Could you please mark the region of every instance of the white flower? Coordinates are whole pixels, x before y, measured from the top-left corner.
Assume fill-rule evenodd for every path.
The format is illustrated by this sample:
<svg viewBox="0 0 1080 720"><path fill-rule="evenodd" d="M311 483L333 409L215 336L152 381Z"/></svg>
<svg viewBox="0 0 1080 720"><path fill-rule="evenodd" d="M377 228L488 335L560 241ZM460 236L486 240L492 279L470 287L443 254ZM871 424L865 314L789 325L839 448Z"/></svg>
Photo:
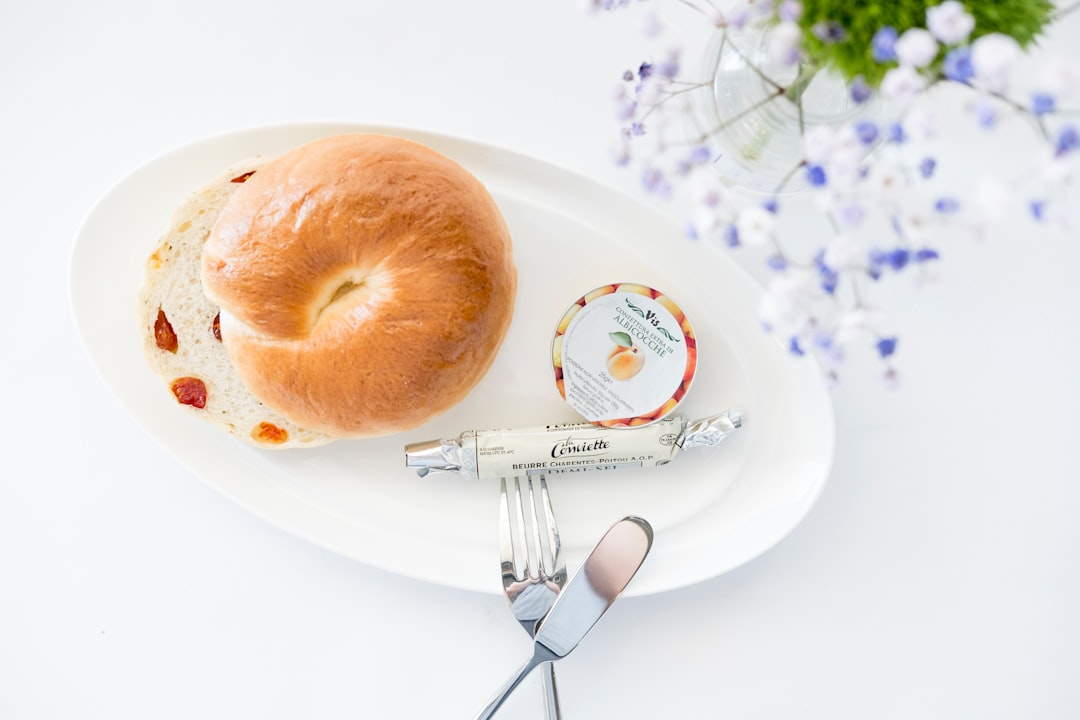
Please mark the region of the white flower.
<svg viewBox="0 0 1080 720"><path fill-rule="evenodd" d="M928 30L917 28L910 28L899 37L895 44L895 50L900 64L915 67L923 67L931 63L938 53L938 43Z"/></svg>
<svg viewBox="0 0 1080 720"><path fill-rule="evenodd" d="M716 175L711 172L696 172L691 175L688 181L688 190L691 201L697 205L709 208L715 208L721 205L723 198L719 185L716 181Z"/></svg>
<svg viewBox="0 0 1080 720"><path fill-rule="evenodd" d="M927 81L913 67L905 65L888 70L881 82L880 89L884 98L895 100L901 100L908 99L924 89Z"/></svg>
<svg viewBox="0 0 1080 720"><path fill-rule="evenodd" d="M736 228L740 242L748 246L761 246L770 240L774 225L774 217L772 213L759 205L750 205L740 212L736 221Z"/></svg>
<svg viewBox="0 0 1080 720"><path fill-rule="evenodd" d="M935 135L936 125L936 116L926 103L918 103L910 109L904 117L901 124L905 136L908 140L918 143L927 141Z"/></svg>
<svg viewBox="0 0 1080 720"><path fill-rule="evenodd" d="M1066 61L1061 58L1052 58L1039 65L1036 75L1036 86L1038 90L1045 92L1059 99L1073 95L1080 87L1080 70L1075 63Z"/></svg>
<svg viewBox="0 0 1080 720"><path fill-rule="evenodd" d="M1016 39L1000 33L993 33L977 38L972 44L971 60L976 79L989 90L997 92L1004 91L1010 70L1022 53Z"/></svg>
<svg viewBox="0 0 1080 720"><path fill-rule="evenodd" d="M916 208L907 207L903 209L900 216L897 221L903 236L910 244L921 244L927 239L929 222L925 215Z"/></svg>
<svg viewBox="0 0 1080 720"><path fill-rule="evenodd" d="M1039 167L1039 175L1044 182L1051 186L1066 186L1075 174L1075 165L1072 158L1068 156L1058 157L1051 155L1044 158Z"/></svg>
<svg viewBox="0 0 1080 720"><path fill-rule="evenodd" d="M711 15L713 24L719 28L726 26L733 29L741 29L745 27L749 21L749 9L744 5L738 5L730 10L726 15L720 10L707 11L707 18Z"/></svg>
<svg viewBox="0 0 1080 720"><path fill-rule="evenodd" d="M766 55L772 63L783 66L792 65L799 61L801 55L800 51L802 32L798 24L794 22L788 21L777 24L768 35L766 41Z"/></svg>
<svg viewBox="0 0 1080 720"><path fill-rule="evenodd" d="M782 20L788 20L797 22L803 16L803 4L798 0L784 0L780 3L777 13Z"/></svg>
<svg viewBox="0 0 1080 720"><path fill-rule="evenodd" d="M833 151L825 167L826 176L830 187L835 190L847 190L854 186L859 180L865 151L863 147L855 141L841 143L834 147Z"/></svg>
<svg viewBox="0 0 1080 720"><path fill-rule="evenodd" d="M803 135L803 148L805 160L811 164L824 165L827 161L837 143L836 133L830 125L816 125L807 128Z"/></svg>
<svg viewBox="0 0 1080 720"><path fill-rule="evenodd" d="M803 157L807 164L822 166L828 183L826 189L829 193L850 188L857 180L865 153L865 147L859 140L852 125L844 125L835 127L819 125L807 128L803 135Z"/></svg>
<svg viewBox="0 0 1080 720"><path fill-rule="evenodd" d="M834 334L834 341L842 346L847 346L854 342L876 337L881 334L880 330L884 320L883 314L879 311L867 308L857 308L844 313L838 318Z"/></svg>
<svg viewBox="0 0 1080 720"><path fill-rule="evenodd" d="M822 294L816 274L812 271L799 269L790 271L773 279L769 284L759 304L759 319L771 331L785 338L797 335L802 332L811 318L813 307Z"/></svg>
<svg viewBox="0 0 1080 720"><path fill-rule="evenodd" d="M888 203L897 199L904 193L908 186L907 176L897 163L881 160L870 166L866 180L868 192L872 198Z"/></svg>
<svg viewBox="0 0 1080 720"><path fill-rule="evenodd" d="M618 121L627 121L633 119L637 111L637 105L632 98L625 93L622 93L621 96L616 98L615 109L615 116Z"/></svg>
<svg viewBox="0 0 1080 720"><path fill-rule="evenodd" d="M823 259L825 264L830 268L837 271L860 268L865 258L865 252L859 243L848 234L839 234L832 238L826 247Z"/></svg>
<svg viewBox="0 0 1080 720"><path fill-rule="evenodd" d="M947 0L939 5L927 9L926 16L927 26L931 34L941 42L948 45L955 45L965 42L974 28L975 24L974 18L966 12L962 4L956 0Z"/></svg>
<svg viewBox="0 0 1080 720"><path fill-rule="evenodd" d="M691 226L698 239L707 240L718 239L721 234L721 224L718 216L714 209L710 207L701 206L695 211L691 222Z"/></svg>

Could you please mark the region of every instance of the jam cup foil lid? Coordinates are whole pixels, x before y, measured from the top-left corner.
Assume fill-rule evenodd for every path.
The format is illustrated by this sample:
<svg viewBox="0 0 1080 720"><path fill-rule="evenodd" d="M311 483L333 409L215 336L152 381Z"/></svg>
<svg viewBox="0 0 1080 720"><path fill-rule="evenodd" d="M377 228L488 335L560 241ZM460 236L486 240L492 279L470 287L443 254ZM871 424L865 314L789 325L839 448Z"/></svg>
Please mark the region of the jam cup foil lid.
<svg viewBox="0 0 1080 720"><path fill-rule="evenodd" d="M656 422L670 414L680 403L692 383L697 367L697 345L692 326L680 306L669 296L654 288L639 283L616 283L598 287L583 295L567 308L556 328L551 346L556 388L567 403L588 421L609 427L632 427Z"/></svg>

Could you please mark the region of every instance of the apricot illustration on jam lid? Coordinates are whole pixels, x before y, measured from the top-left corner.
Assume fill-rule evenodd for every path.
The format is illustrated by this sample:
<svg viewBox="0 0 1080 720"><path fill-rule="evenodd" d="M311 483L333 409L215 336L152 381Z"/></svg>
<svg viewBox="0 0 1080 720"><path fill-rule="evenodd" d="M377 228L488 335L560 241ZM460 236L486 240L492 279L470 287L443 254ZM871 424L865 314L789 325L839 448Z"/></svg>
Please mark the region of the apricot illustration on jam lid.
<svg viewBox="0 0 1080 720"><path fill-rule="evenodd" d="M616 345L608 354L606 364L607 371L614 380L621 381L628 381L639 373L644 366L645 356L640 347L634 344L630 335L624 332L613 332L608 335Z"/></svg>
<svg viewBox="0 0 1080 720"><path fill-rule="evenodd" d="M555 385L561 397L588 421L611 427L632 427L656 422L673 412L689 390L697 370L697 343L692 326L678 303L665 293L641 283L615 283L597 287L580 297L566 309L557 324L551 345Z"/></svg>

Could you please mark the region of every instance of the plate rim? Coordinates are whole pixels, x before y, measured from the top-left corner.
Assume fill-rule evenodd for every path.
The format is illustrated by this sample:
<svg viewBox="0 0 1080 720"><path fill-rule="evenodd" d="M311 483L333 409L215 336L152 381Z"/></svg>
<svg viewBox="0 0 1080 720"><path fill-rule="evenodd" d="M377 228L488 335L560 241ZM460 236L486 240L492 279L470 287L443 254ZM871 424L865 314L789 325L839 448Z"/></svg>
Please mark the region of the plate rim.
<svg viewBox="0 0 1080 720"><path fill-rule="evenodd" d="M210 134L172 147L155 155L123 175L99 196L81 222L69 251L68 274L69 304L75 317L77 332L96 372L115 396L114 384L91 345L77 300L77 263L87 229L113 196L141 173L174 157L213 145L267 133L271 134L304 133L325 134L332 131L371 132L396 135L439 146L462 146L540 167L587 185L594 191L640 205L630 194L583 174L530 154L466 137L420 128L335 120L320 120L283 123L269 123ZM266 504L257 504L206 476L190 461L182 456L160 436L156 435L133 407L118 397L137 425L173 457L178 463L216 491L248 512L295 537L334 553L395 574L439 585L480 592L495 592L495 586L486 582L482 588L474 582L459 581L455 578L436 579L361 557L329 539L326 532L313 532L301 522L285 520L267 511ZM657 594L689 586L722 575L759 557L786 539L802 522L816 504L825 487L835 458L836 420L831 396L823 388L820 394L825 424L819 427L825 441L818 475L811 484L810 491L800 498L797 512L788 518L786 528L730 566L679 581L646 586L633 585L625 592L628 596ZM729 263L727 269L758 289L761 285L739 264L718 252L713 254L719 262ZM669 224L674 222L655 209L642 207L659 221ZM168 219L162 218L162 228Z"/></svg>

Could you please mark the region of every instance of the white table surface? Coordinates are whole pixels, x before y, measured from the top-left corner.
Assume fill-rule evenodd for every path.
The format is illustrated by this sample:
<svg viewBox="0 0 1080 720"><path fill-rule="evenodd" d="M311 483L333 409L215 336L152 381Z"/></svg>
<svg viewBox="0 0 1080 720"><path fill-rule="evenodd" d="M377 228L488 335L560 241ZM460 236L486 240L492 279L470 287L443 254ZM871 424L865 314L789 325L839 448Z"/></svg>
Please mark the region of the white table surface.
<svg viewBox="0 0 1080 720"><path fill-rule="evenodd" d="M578 2L254 2L230 0L153 3L107 0L95 3L6 3L0 11L0 193L4 208L0 272L6 331L2 349L4 470L0 479L0 718L469 718L528 651L500 596L450 589L376 570L307 544L239 508L188 472L144 432L108 390L78 339L67 290L69 254L81 221L111 184L159 153L202 137L249 126L304 120L342 120L434 130L521 151L636 194L636 180L609 161L612 86L623 69L639 61L643 42L632 15L588 16ZM958 243L941 263L936 286L893 283L879 297L901 331L901 389L890 391L856 368L833 394L837 426L836 459L823 495L805 521L771 551L730 573L678 591L621 600L576 652L559 666L566 720L621 718L1075 718L1080 716L1080 344L1079 238L1024 235L1006 222L981 245ZM539 680L534 677L507 703L500 718L540 718ZM1079 23L1071 18L1046 44L1076 58Z"/></svg>

